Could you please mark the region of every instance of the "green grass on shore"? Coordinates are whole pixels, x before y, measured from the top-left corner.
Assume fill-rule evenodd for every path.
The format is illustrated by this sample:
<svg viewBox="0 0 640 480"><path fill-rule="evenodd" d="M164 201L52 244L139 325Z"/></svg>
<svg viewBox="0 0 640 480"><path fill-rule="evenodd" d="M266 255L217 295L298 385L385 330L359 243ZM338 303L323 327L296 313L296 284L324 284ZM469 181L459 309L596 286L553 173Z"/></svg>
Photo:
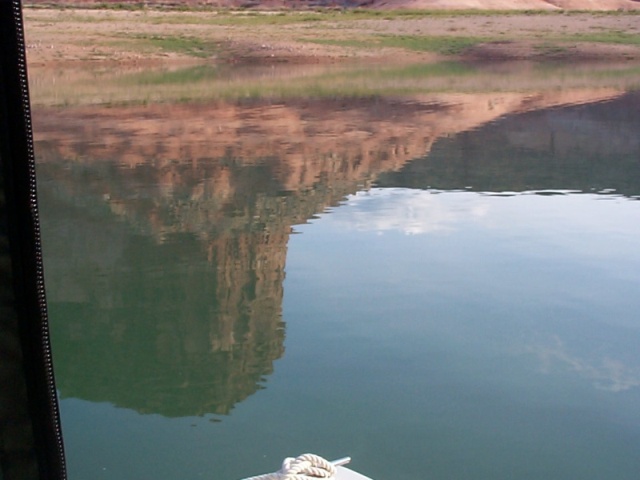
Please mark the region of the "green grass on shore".
<svg viewBox="0 0 640 480"><path fill-rule="evenodd" d="M605 31L605 32L581 34L575 34L564 36L563 40L568 41L600 43L614 44L631 45L640 45L640 34L632 34L619 31Z"/></svg>
<svg viewBox="0 0 640 480"><path fill-rule="evenodd" d="M26 8L46 8L60 10L96 10L164 12L168 14L160 18L150 18L145 21L172 23L226 25L274 25L311 22L319 22L352 21L372 19L383 19L387 20L432 17L506 16L523 15L584 15L599 16L620 15L640 16L640 10L595 12L591 11L534 10L485 10L475 9L453 10L415 10L411 9L391 10L378 10L358 8L343 9L337 8L316 8L312 9L265 11L249 9L228 9L209 6L151 5L144 3L105 3L76 5L72 3L33 4L25 3ZM76 16L87 21L102 21L89 16L82 16L79 12ZM203 12L211 15L198 15ZM171 13L181 14L172 17ZM195 15L186 15L191 12Z"/></svg>
<svg viewBox="0 0 640 480"><path fill-rule="evenodd" d="M200 39L200 38L186 36L152 35L140 35L133 37L133 40L145 45L167 52L177 53L199 58L207 58L218 53L218 46L216 43Z"/></svg>
<svg viewBox="0 0 640 480"><path fill-rule="evenodd" d="M377 35L369 38L355 39L319 39L305 40L314 43L346 47L363 48L367 49L388 47L393 48L398 48L415 51L425 51L437 53L444 55L454 55L462 53L464 50L480 43L491 41L493 39L480 37L444 36L390 35Z"/></svg>
<svg viewBox="0 0 640 480"><path fill-rule="evenodd" d="M426 36L404 35L396 36L390 35L380 36L380 42L382 46L389 47L394 47L417 51L427 51L447 55L454 55L459 54L468 48L477 44L489 41L489 39L477 37L446 36Z"/></svg>
<svg viewBox="0 0 640 480"><path fill-rule="evenodd" d="M432 52L442 55L460 55L473 46L498 40L533 41L538 52L555 56L566 53L569 43L601 43L640 46L640 33L611 28L585 33L573 33L561 31L508 32L510 35L497 38L489 35L505 35L503 31L483 36L462 35L464 29L449 28L452 34L437 35L419 34L401 34L410 30L402 28L402 22L393 25L393 32L383 33L378 27L386 20L400 20L433 16L446 17L477 15L487 16L506 15L559 15L552 11L493 11L471 10L450 11L406 10L390 11L358 9L287 10L267 12L252 10L196 9L181 10L170 8L162 10L150 7L139 8L136 13L120 14L115 11L122 5L134 10L138 4L109 4L110 9L97 14L89 9L62 10L62 5L46 16L49 23L102 23L93 41L96 46L119 46L137 53L173 53L198 58L225 57L231 44L230 39L241 38L242 32L255 30L265 37L273 32L276 39L284 38L291 30L299 43L306 42L365 50L380 48L393 48L422 52ZM310 28L279 29L280 25L307 23ZM372 27L366 22L351 25L348 21L379 19ZM109 31L108 22L120 22L119 31ZM615 13L590 12L585 18ZM615 12L616 15L637 15L640 11L630 12Z"/></svg>

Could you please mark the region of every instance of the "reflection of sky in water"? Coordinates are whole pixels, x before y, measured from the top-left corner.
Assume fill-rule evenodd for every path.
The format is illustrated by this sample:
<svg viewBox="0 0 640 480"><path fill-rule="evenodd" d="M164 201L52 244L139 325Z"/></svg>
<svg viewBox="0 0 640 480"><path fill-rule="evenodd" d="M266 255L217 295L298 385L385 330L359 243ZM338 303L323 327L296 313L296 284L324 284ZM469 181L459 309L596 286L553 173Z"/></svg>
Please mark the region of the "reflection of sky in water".
<svg viewBox="0 0 640 480"><path fill-rule="evenodd" d="M612 392L621 392L640 386L640 364L632 365L625 365L623 361L606 356L599 358L582 357L569 352L564 342L557 336L553 336L548 344L532 345L527 350L539 357L541 364L541 372L550 373L555 369L565 369L593 382L594 387L600 389Z"/></svg>
<svg viewBox="0 0 640 480"><path fill-rule="evenodd" d="M306 236L305 260L296 256L295 238L288 264L295 266L297 260L313 270L304 281L337 282L334 301L355 296L358 301L393 311L393 328L379 333L382 341L394 336L394 331L403 330L414 339L421 335L446 334L454 349L460 348L460 342L478 349L497 348L496 355L532 355L539 359L538 372L576 374L600 390L619 392L640 387L640 356L637 352L640 328L637 318L640 257L637 253L637 240L640 236L640 204L622 197L581 194L537 195L531 193L503 196L463 192L441 192L395 188L371 190L354 195L313 225L298 227ZM336 278L338 268L343 279Z"/></svg>
<svg viewBox="0 0 640 480"><path fill-rule="evenodd" d="M559 192L555 195L538 195L534 192L515 193L511 196L472 193L468 192L445 192L430 190L418 190L398 188L374 188L348 197L346 203L349 208L332 210L332 221L342 223L345 228L382 233L386 231L397 231L409 234L421 234L441 231L448 232L462 228L464 224L476 223L490 229L524 230L528 232L538 232L538 236L551 237L552 231L545 235L543 231L551 228L564 229L565 240L579 243L586 247L583 240L594 242L609 237L611 232L631 239L640 234L640 222L633 222L638 209L634 202L621 196L584 195ZM592 249L589 254L606 253L606 249L602 250ZM505 197L510 198L507 202L498 200ZM615 202L615 208L605 202ZM572 231L581 235L571 235ZM582 233L590 233L586 238Z"/></svg>
<svg viewBox="0 0 640 480"><path fill-rule="evenodd" d="M530 267L533 274L543 265L559 274L569 272L564 266L587 269L594 275L593 281L602 280L604 274L622 279L638 281L639 258L637 252L637 240L640 236L640 210L638 202L623 197L583 194L537 195L532 192L508 196L460 192L447 192L394 188L390 189L375 189L350 196L343 207L334 210L324 219L331 227L346 231L356 230L362 233L420 235L439 234L423 242L406 240L413 248L421 250L424 245L442 249L451 241L450 248L466 256L465 262L499 268L511 256L510 261L527 263L519 267ZM428 251L419 251L416 256L431 257ZM505 266L505 275L519 273ZM576 283L566 278L567 285ZM395 236L388 243L397 241ZM405 256L399 250L396 255Z"/></svg>
<svg viewBox="0 0 640 480"><path fill-rule="evenodd" d="M311 224L295 227L301 233L289 241L284 312L288 327L287 356L276 374L287 375L290 363L310 358L319 365L296 369L327 379L324 385L342 393L343 401L379 425L377 434L390 436L408 452L405 473L428 471L436 478L600 478L613 467L620 478L632 478L640 466L632 453L640 447L640 324L636 313L640 310L640 256L636 250L640 231L640 203L621 197L570 193L538 196L532 192L505 196L464 191L444 192L392 188L358 193ZM375 459L368 459L377 471L391 473ZM417 459L426 452L438 452L439 458ZM372 439L367 442L374 451L383 441Z"/></svg>
<svg viewBox="0 0 640 480"><path fill-rule="evenodd" d="M77 479L176 478L240 478L276 467L284 456L312 451L330 458L352 455L355 468L377 480L439 479L508 480L600 480L607 478L638 480L640 439L640 324L636 315L640 308L640 256L635 245L640 231L640 202L619 197L584 194L499 196L465 191L441 192L393 188L358 193L310 223L294 227L300 234L289 237L282 309L286 328L285 350L262 389L241 402L219 422L213 416L173 418L139 414L107 404L67 398L61 402L67 421L70 460Z"/></svg>
<svg viewBox="0 0 640 480"><path fill-rule="evenodd" d="M638 194L635 93L609 103L507 117L475 132L467 130L470 110L460 110L461 135L435 142L428 155L391 172L345 153L345 172L330 163L321 168L317 192L303 181L286 197L278 197L282 184L265 168L239 158L218 172L215 162L203 171L211 189L204 194L195 171L177 164L166 170L162 160L184 155L158 148L158 167L146 164L149 154L142 137L139 151L124 142L146 166L134 175L129 167L110 172L88 164L72 182L52 168L54 192L43 205L58 210L53 245L60 249L47 271L56 273L49 299L60 323L77 316L57 337L68 342L68 366L78 383L59 381L72 480L97 479L239 478L276 467L283 457L311 450L327 457L354 456L354 467L375 479L564 480L638 479L640 468L640 305L639 202L627 198ZM316 126L312 117L344 101L292 108L309 134L283 138L315 152ZM365 177L388 186L354 194L289 235L291 221L302 221L362 183ZM238 124L269 129L269 120L233 107ZM409 140L434 111L399 121ZM208 158L233 138L213 136L196 151ZM346 112L361 112L363 133L371 124L370 113L358 99ZM198 106L181 125L210 125L209 116L200 116ZM81 137L70 136L71 152L91 158ZM371 154L388 147L387 126L380 140L362 147ZM280 172L297 171L297 152ZM286 324L283 356L279 313ZM234 409L211 408L215 397ZM609 187L606 195L579 194ZM398 189L433 185L441 190ZM94 186L85 179L96 176L105 181ZM72 115L70 133L82 122ZM339 121L331 138L342 137ZM602 121L595 131L589 115ZM243 353L262 353L260 362ZM88 358L111 368L94 368ZM260 130L259 145L270 136ZM238 338L244 350L230 348ZM265 378L247 378L253 370ZM610 121L625 117L623 127ZM93 201L96 192L110 192Z"/></svg>
<svg viewBox="0 0 640 480"><path fill-rule="evenodd" d="M345 228L366 231L374 231L381 234L387 231L397 231L409 234L421 234L437 232L448 232L456 228L456 224L466 218L478 221L487 214L487 203L475 195L451 193L445 198L433 191L415 190L396 188L374 189L352 195L348 199L349 210L337 210L334 221L343 223Z"/></svg>

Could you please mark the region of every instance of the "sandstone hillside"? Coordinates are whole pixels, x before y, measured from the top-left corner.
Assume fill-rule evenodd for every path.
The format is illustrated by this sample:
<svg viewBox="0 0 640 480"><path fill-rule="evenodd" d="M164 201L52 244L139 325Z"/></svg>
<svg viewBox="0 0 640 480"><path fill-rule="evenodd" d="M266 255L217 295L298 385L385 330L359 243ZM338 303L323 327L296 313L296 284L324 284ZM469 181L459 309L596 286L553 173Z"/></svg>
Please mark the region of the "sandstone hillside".
<svg viewBox="0 0 640 480"><path fill-rule="evenodd" d="M481 9L490 10L494 9L505 10L556 10L560 9L575 10L625 10L640 9L640 1L634 0L371 0L370 7L397 9L398 8L425 9Z"/></svg>
<svg viewBox="0 0 640 480"><path fill-rule="evenodd" d="M407 9L442 10L447 9L454 10L467 9L490 10L592 10L596 11L627 10L640 10L640 0L147 0L143 1L129 0L63 0L55 4L74 5L78 6L85 5L124 4L130 3L135 4L172 6L200 6L204 5L221 8L247 8L268 9L291 8L338 7L361 7L377 9ZM53 4L50 0L28 0L24 3L30 5L45 4Z"/></svg>

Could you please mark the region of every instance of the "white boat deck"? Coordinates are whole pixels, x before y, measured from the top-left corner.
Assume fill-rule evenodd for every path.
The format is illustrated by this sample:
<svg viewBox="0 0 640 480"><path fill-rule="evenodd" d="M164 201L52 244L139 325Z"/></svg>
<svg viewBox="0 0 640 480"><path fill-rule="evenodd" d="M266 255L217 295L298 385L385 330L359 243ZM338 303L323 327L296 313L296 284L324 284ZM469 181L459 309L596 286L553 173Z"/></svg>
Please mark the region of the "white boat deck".
<svg viewBox="0 0 640 480"><path fill-rule="evenodd" d="M339 465L336 469L337 471L335 476L335 480L372 480L372 479L347 468Z"/></svg>
<svg viewBox="0 0 640 480"><path fill-rule="evenodd" d="M372 480L372 479L343 466L351 461L351 457L345 457L329 462L323 458L313 454L304 454L295 458L289 457L284 460L281 469L277 472L245 478L244 480L268 480L281 479L284 477L294 479L294 478L307 479L311 477L324 478L328 480Z"/></svg>

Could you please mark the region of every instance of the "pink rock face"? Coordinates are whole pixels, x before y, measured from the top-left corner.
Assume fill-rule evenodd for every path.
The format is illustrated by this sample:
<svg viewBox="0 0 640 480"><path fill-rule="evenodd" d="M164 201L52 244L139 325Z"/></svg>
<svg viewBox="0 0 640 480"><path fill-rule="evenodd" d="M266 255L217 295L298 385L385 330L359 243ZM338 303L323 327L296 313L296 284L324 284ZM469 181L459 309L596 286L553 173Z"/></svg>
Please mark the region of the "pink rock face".
<svg viewBox="0 0 640 480"><path fill-rule="evenodd" d="M209 5L221 8L254 8L258 9L287 8L305 8L321 6L342 6L390 9L456 9L505 10L556 10L560 9L573 10L633 10L640 9L640 0L184 0L178 3L186 5ZM62 3L69 5L76 5L106 3L112 2L117 4L117 0L70 0ZM173 3L166 0L149 0L146 5ZM46 4L48 0L32 0L32 4Z"/></svg>

